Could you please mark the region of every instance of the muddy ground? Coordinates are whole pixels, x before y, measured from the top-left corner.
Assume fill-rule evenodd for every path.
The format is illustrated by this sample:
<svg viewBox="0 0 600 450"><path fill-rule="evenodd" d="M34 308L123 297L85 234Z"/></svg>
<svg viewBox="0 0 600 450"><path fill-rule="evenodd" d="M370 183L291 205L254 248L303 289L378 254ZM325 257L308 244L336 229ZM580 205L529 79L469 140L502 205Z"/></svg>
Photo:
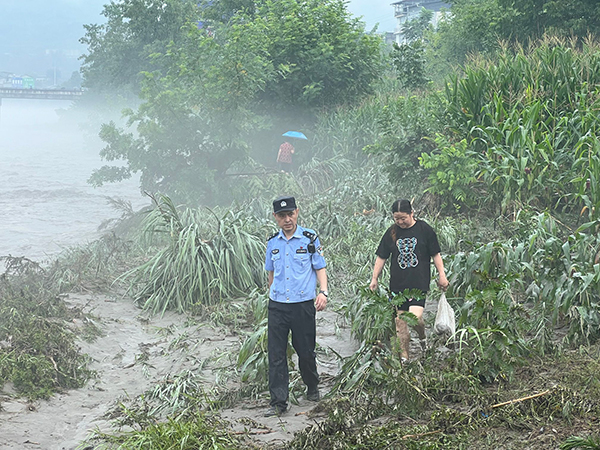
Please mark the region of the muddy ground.
<svg viewBox="0 0 600 450"><path fill-rule="evenodd" d="M58 394L52 398L31 403L15 397L10 385L6 385L0 395L0 450L59 450L92 449L81 445L94 429L115 432L114 424L105 416L115 409L118 402L133 398L154 387L167 377L189 370L201 374L208 392L213 387L219 368L227 364L227 358L215 359L220 355L237 355L243 336L184 315L169 312L162 316L150 317L135 306L131 300L91 294L70 294L65 298L68 304L89 314L103 334L92 342L80 341L81 348L91 359L90 367L98 374L82 388ZM245 436L253 442L255 447L267 449L278 448L293 439L294 434L323 419L313 404L301 397L282 418L264 418L263 414L268 406L268 392L263 392L259 398L238 401L235 406L220 411L221 417L231 424L232 431ZM588 435L596 426L577 419L568 425L560 421L552 421L545 425L539 418L530 424L528 430L482 429L471 435L472 444L481 443L481 448L488 448L487 443L495 442L501 448L537 449L556 448L570 435ZM349 328L331 306L317 317L317 341L322 348L331 348L344 357L356 352L358 345L351 337ZM339 371L340 363L335 357L327 357L320 352L318 358L319 370L323 380L322 393L326 392L333 376ZM437 302L428 301L425 316L429 338ZM420 358L419 344L414 334L411 349L413 357ZM543 374L548 381L561 378L550 369ZM528 393L515 393L515 399ZM74 323L73 327L82 327L83 323Z"/></svg>
<svg viewBox="0 0 600 450"><path fill-rule="evenodd" d="M215 379L211 357L226 351L237 353L242 337L206 324L200 324L183 315L168 312L163 316L149 317L127 299L118 299L105 295L71 294L66 297L68 304L90 315L103 334L92 342L80 342L81 348L92 360L90 368L97 372L97 377L91 380L82 388L55 395L52 399L32 402L14 398L10 385L5 386L0 399L0 449L36 449L51 450L76 449L93 429L109 431L112 424L104 416L122 399L135 397L154 386L165 377L185 370L202 371L208 390ZM235 431L247 431L259 446L271 447L293 439L294 433L319 420L306 414L316 405L302 398L282 418L265 418L261 416L268 405L268 393L258 400L240 402L236 407L222 410L222 417L231 422ZM322 347L330 347L343 356L351 355L357 349L357 343L351 339L349 329L338 314L330 308L317 316L318 342ZM334 359L319 357L319 370L324 380L338 371L339 363ZM186 340L186 345L179 345L173 349L172 342Z"/></svg>

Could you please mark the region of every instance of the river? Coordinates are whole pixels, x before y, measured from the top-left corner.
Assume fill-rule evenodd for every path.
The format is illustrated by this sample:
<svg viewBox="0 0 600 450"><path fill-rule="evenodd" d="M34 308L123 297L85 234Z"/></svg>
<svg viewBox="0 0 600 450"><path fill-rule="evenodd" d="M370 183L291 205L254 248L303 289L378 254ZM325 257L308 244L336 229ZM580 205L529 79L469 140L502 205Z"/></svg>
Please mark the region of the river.
<svg viewBox="0 0 600 450"><path fill-rule="evenodd" d="M100 236L98 228L103 221L121 215L107 201L107 197L130 201L136 210L150 202L139 193L139 178L95 188L87 184L87 180L94 169L101 167L104 163L98 155L103 143L96 137L86 134L78 124L61 120L56 110L70 106L68 101L2 99L0 115L0 256L23 256L39 262L46 261L68 247L83 244Z"/></svg>

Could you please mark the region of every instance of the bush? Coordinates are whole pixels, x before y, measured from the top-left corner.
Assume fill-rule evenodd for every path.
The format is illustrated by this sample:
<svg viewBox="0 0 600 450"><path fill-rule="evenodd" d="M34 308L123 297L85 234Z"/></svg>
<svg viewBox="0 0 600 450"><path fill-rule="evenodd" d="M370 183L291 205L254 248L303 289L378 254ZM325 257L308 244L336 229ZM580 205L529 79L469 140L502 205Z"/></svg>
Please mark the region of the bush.
<svg viewBox="0 0 600 450"><path fill-rule="evenodd" d="M147 262L123 275L123 279L130 280L130 290L137 301L142 303L144 308L156 313L172 309L182 312L206 305L213 305L227 298L243 294L263 285L265 275L261 264L264 260L265 244L256 227L251 227L251 219L247 217L244 210L236 214L228 212L220 218L213 213L209 215L200 210L184 209L181 213L168 197L153 198L156 207L149 215L143 232L151 238L161 235L166 239L166 244ZM210 230L210 215L215 229Z"/></svg>
<svg viewBox="0 0 600 450"><path fill-rule="evenodd" d="M6 258L8 269L0 278L0 368L0 384L11 380L19 393L31 399L48 398L55 392L64 389L81 387L94 373L86 368L88 360L75 343L76 337L68 326L78 314L68 309L64 302L50 285L44 270L37 264L23 258Z"/></svg>

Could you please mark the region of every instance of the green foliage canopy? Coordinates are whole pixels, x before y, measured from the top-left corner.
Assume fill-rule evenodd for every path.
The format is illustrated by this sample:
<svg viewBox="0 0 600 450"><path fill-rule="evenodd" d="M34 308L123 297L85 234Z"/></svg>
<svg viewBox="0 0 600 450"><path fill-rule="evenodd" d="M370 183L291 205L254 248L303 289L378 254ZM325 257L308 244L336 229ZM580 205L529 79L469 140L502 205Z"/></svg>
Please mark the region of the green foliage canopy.
<svg viewBox="0 0 600 450"><path fill-rule="evenodd" d="M347 102L351 103L370 91L371 84L379 75L381 67L381 40L377 36L365 34L363 25L349 13L344 2L340 0L311 0L300 2L293 0L264 0L258 2L253 21L248 24L248 29L257 28L262 30L271 63L278 71L278 77L265 87L264 98L272 105L283 107L312 106L331 106Z"/></svg>
<svg viewBox="0 0 600 450"><path fill-rule="evenodd" d="M573 36L581 38L590 34L598 34L600 30L600 4L595 0L498 0L498 6L505 11L514 11L509 22L510 27L506 30L522 41L526 38L540 38L545 33L549 32L564 37L569 37Z"/></svg>
<svg viewBox="0 0 600 450"><path fill-rule="evenodd" d="M256 4L256 11L241 8L224 24L214 21L200 29L193 23L186 26L164 53L152 55L152 62L162 70L145 73L140 95L144 103L135 111L127 110L128 125L136 130L119 129L113 122L102 126L101 137L108 145L100 154L107 161L124 160L126 166L105 166L95 172L89 181L94 185L121 180L141 171L142 189L165 192L179 200L212 203L228 191L227 170L236 162L244 161L248 154L248 141L282 114L282 110L311 112L313 108L357 100L369 91L371 83L377 76L381 61L381 40L377 37L364 34L360 23L350 17L342 0L296 2L291 0L275 1L265 0ZM98 48L109 51L102 41L97 41Z"/></svg>
<svg viewBox="0 0 600 450"><path fill-rule="evenodd" d="M425 48L422 40L417 40L410 43L404 44L394 44L392 55L392 60L397 72L399 80L405 88L412 89L422 88L428 83L429 79L426 70Z"/></svg>
<svg viewBox="0 0 600 450"><path fill-rule="evenodd" d="M160 66L154 65L150 55L159 52L165 52L171 42L181 42L185 35L181 28L188 23L198 20L198 12L196 2L189 0L124 0L118 2L112 1L104 6L102 14L107 19L106 23L84 25L86 32L80 41L88 47L87 53L82 56L82 71L86 87L95 90L116 91L138 93L139 89L140 75L143 71L158 70Z"/></svg>
<svg viewBox="0 0 600 450"><path fill-rule="evenodd" d="M469 55L474 53L493 54L500 48L499 41L509 41L523 44L541 38L545 33L566 38L574 37L580 39L600 33L600 5L594 0L453 0L451 13L445 16L438 26L438 33L432 36L432 58L436 59L437 64L463 64Z"/></svg>
<svg viewBox="0 0 600 450"><path fill-rule="evenodd" d="M156 57L169 69L165 76L155 73L147 73L140 96L145 101L137 111L127 110L128 126L136 126L136 132L120 129L113 123L103 125L100 136L108 144L100 154L107 161L124 160L127 166L105 166L94 172L90 180L93 185L123 180L136 172L142 172L141 188L153 192L168 192L180 200L207 202L217 199L224 173L235 160L243 159L247 145L240 139L243 133L258 125L257 120L249 111L249 102L271 76L273 70L265 56L260 37L239 25L224 27L213 35L190 24L184 44L180 47L172 46L164 56Z"/></svg>

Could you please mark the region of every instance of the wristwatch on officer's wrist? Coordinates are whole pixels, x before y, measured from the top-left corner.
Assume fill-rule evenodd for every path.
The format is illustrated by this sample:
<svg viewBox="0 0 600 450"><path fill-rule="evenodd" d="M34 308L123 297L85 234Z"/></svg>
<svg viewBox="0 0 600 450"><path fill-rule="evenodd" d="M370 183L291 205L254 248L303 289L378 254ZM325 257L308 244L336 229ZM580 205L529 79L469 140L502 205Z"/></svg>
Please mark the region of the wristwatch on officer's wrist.
<svg viewBox="0 0 600 450"><path fill-rule="evenodd" d="M320 289L319 294L323 294L327 299L328 296L328 292L325 290L321 290Z"/></svg>

